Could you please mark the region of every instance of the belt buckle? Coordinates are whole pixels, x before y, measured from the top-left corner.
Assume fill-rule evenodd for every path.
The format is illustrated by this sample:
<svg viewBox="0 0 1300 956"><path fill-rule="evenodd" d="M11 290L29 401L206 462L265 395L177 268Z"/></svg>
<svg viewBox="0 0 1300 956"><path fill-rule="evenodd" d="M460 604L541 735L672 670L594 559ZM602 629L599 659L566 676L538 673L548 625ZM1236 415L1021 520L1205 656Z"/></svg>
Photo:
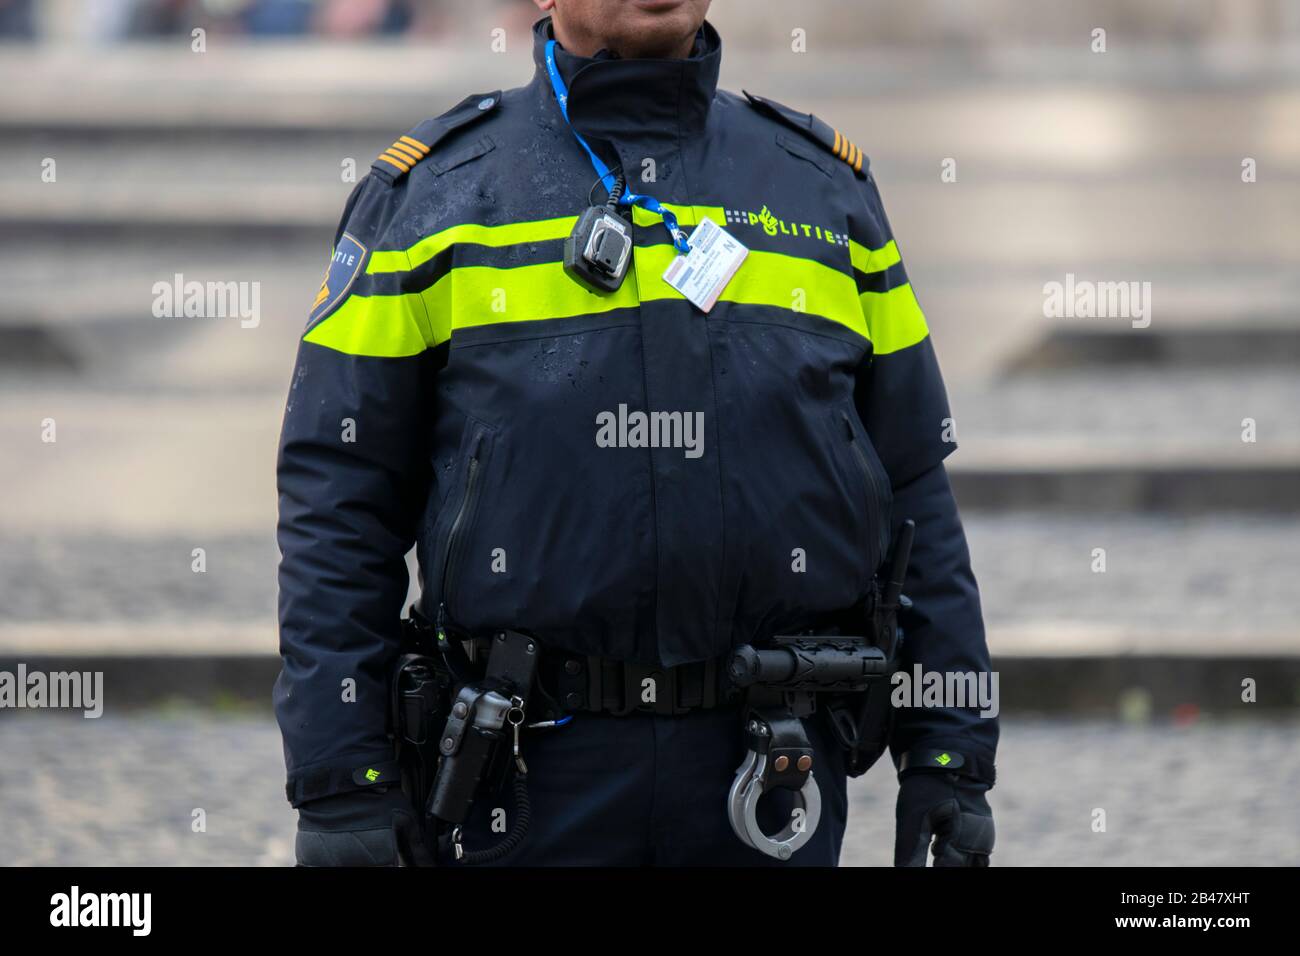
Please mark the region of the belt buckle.
<svg viewBox="0 0 1300 956"><path fill-rule="evenodd" d="M624 662L624 688L625 708L663 716L670 716L686 713L688 709L679 707L677 703L677 676L675 668L629 662ZM653 702L643 701L644 688L643 683L647 679L653 681Z"/></svg>

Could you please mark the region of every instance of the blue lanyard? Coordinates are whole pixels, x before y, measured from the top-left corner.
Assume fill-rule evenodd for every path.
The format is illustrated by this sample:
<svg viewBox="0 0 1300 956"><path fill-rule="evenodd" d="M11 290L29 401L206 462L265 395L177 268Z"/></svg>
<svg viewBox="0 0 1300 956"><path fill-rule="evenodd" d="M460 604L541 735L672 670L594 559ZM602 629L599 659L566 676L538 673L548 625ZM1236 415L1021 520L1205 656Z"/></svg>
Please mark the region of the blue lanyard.
<svg viewBox="0 0 1300 956"><path fill-rule="evenodd" d="M597 174L608 192L612 192L615 182L615 176L602 160L596 155L582 136L571 125L567 111L568 90L558 69L554 54L555 40L549 40L545 47L545 60L553 91L561 112L578 142L587 153ZM681 229L674 214L653 197L635 193L626 188L617 201L619 205L629 206L637 205L661 216L676 248L684 255L690 251L686 236Z"/></svg>

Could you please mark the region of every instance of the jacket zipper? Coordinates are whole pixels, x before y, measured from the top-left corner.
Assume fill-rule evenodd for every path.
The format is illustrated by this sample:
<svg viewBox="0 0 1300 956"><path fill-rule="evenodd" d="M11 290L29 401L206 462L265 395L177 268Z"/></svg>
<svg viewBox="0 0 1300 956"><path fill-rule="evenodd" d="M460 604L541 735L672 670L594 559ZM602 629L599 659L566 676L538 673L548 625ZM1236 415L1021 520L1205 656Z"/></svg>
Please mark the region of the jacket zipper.
<svg viewBox="0 0 1300 956"><path fill-rule="evenodd" d="M456 581L456 572L459 568L457 548L466 518L471 511L477 496L480 465L479 456L481 434L475 438L475 444L467 466L466 487L448 535L442 577L442 592L437 616L436 629L441 637L445 632L445 625L448 617L447 606L450 595L450 588Z"/></svg>
<svg viewBox="0 0 1300 956"><path fill-rule="evenodd" d="M864 475L878 511L882 510L885 497L881 490L879 482L853 427L847 412L841 412L848 436L849 442L860 468ZM883 559L888 548L887 529L878 527L876 531L878 549L877 562ZM878 512L875 516L878 522L883 523L881 516Z"/></svg>
<svg viewBox="0 0 1300 956"><path fill-rule="evenodd" d="M882 500L877 480L853 428L847 412L841 412L846 429L849 442L860 467L866 478L872 493L878 502Z"/></svg>

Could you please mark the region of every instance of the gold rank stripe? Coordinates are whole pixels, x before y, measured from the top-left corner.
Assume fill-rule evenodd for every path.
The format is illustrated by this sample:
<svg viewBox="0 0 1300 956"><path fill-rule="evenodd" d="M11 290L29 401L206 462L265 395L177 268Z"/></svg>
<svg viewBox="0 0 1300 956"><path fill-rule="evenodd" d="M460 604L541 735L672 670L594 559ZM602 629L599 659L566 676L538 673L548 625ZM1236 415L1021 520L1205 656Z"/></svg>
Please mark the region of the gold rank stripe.
<svg viewBox="0 0 1300 956"><path fill-rule="evenodd" d="M841 134L838 130L834 130L835 139L832 150L836 156L853 168L855 172L861 172L863 153L858 147Z"/></svg>
<svg viewBox="0 0 1300 956"><path fill-rule="evenodd" d="M431 147L407 135L403 135L381 154L377 159L388 163L404 173L409 172L412 167L428 155Z"/></svg>
<svg viewBox="0 0 1300 956"><path fill-rule="evenodd" d="M407 158L413 162L417 162L424 158L424 154L418 152L412 148L399 142L390 147L389 152L394 152Z"/></svg>
<svg viewBox="0 0 1300 956"><path fill-rule="evenodd" d="M411 168L407 160L389 150L377 157L379 161L384 161L397 168L400 172L405 173L409 172Z"/></svg>

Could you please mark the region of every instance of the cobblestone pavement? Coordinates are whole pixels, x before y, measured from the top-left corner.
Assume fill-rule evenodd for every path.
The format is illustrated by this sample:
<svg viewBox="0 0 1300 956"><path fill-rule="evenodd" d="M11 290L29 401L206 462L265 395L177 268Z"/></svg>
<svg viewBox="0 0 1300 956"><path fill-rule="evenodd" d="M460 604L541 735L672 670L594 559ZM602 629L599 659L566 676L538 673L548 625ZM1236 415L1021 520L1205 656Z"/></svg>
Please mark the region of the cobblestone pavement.
<svg viewBox="0 0 1300 956"><path fill-rule="evenodd" d="M1185 727L1010 718L1004 722L999 785L991 797L998 823L998 865L1295 865L1300 863L1300 819L1293 802L1300 786L1300 724L1265 722L1200 723ZM0 721L0 863L7 865L283 865L291 862L294 816L283 800L279 735L271 720L261 717L178 711L89 720L57 714L7 714ZM891 861L894 782L880 767L852 785L854 807L842 862L852 865L883 865ZM1106 832L1092 832L1097 808L1106 811ZM206 832L191 831L196 808L206 815Z"/></svg>

